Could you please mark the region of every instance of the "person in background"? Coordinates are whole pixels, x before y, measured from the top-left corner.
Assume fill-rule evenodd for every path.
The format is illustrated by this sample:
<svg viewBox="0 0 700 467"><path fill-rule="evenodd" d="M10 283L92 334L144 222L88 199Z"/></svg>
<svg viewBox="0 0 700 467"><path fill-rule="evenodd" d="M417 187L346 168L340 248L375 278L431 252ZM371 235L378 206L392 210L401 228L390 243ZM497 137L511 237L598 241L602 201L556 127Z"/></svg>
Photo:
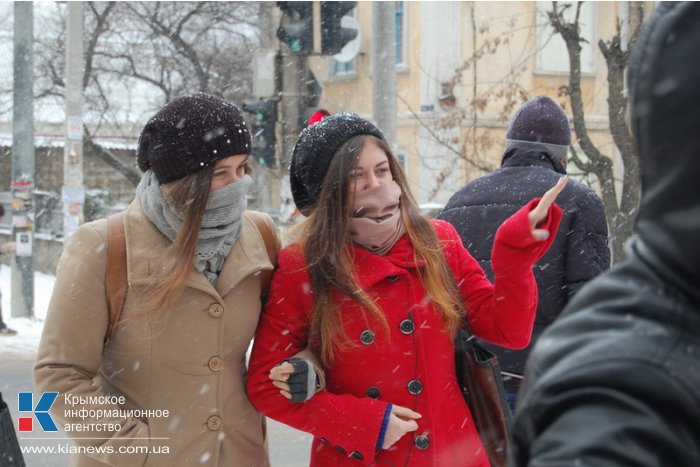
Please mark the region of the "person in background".
<svg viewBox="0 0 700 467"><path fill-rule="evenodd" d="M513 117L507 133L505 149L500 168L465 185L452 196L438 217L454 226L466 248L479 263L492 281L494 276L491 260L495 234L499 226L525 203L554 184L566 171L567 152L571 141L571 132L567 116L559 106L547 96L538 96L523 104ZM571 179L556 201L563 211L562 221L551 247L535 265L534 272L538 288L538 306L531 344L523 350L513 350L486 344L498 357L504 376L504 386L509 404L514 408L526 360L532 347L544 329L552 323L576 292L587 282L609 268L610 256L605 210L601 200L591 188Z"/></svg>
<svg viewBox="0 0 700 467"><path fill-rule="evenodd" d="M641 173L641 203L635 226L636 234L627 245L627 260L587 284L566 307L559 318L543 333L530 356L513 425L509 466L527 467L570 465L595 466L700 466L700 279L700 186L697 179L700 172L700 51L700 2L661 2L641 30L631 52L627 79L631 128L639 152Z"/></svg>
<svg viewBox="0 0 700 467"><path fill-rule="evenodd" d="M456 379L454 337L465 319L476 334L504 346L517 348L528 345L536 306L536 288L531 265L544 254L556 232L562 211L552 203L567 181L562 179L540 199L531 200L501 226L494 250L494 268L504 274L492 284L461 243L455 229L446 222L430 220L421 215L400 166L379 128L355 114L340 112L304 129L295 147L290 170L292 193L298 208L309 216L299 241L282 249L268 300L254 341L247 387L251 403L265 415L314 435L311 456L311 466L356 465L484 466L489 462ZM308 346L324 365L325 388L317 391L311 367L292 356Z"/></svg>
<svg viewBox="0 0 700 467"><path fill-rule="evenodd" d="M26 466L15 430L15 424L9 411L9 409L0 392L0 464L4 467L24 467Z"/></svg>
<svg viewBox="0 0 700 467"><path fill-rule="evenodd" d="M238 107L215 96L199 93L174 99L157 112L142 129L136 159L143 175L124 217L128 289L121 319L110 342L105 343L108 320L105 285L107 223L104 219L82 225L68 242L61 258L34 369L36 392L58 391L52 410L55 420L64 426L79 449L72 454L72 466L269 466L264 418L250 405L245 393L246 353L256 328L261 308L261 271L274 269L261 234L247 209L246 193L252 182L248 161L252 139ZM274 236L271 218L260 214Z"/></svg>
<svg viewBox="0 0 700 467"><path fill-rule="evenodd" d="M9 328L3 320L2 313L2 294L0 291L0 336L7 336L16 335L17 331L13 329ZM0 247L0 255L8 254L14 252L16 249L16 242L4 242ZM4 205L0 204L0 218L4 217L5 213Z"/></svg>

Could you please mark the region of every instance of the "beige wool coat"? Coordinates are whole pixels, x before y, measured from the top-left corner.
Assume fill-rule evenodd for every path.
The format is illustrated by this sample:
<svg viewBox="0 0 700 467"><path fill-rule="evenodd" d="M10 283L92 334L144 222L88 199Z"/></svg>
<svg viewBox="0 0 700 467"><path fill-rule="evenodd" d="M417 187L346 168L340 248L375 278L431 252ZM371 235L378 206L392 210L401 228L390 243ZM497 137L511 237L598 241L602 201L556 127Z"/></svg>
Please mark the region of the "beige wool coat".
<svg viewBox="0 0 700 467"><path fill-rule="evenodd" d="M154 320L136 311L140 293L158 276L170 272L162 256L169 242L143 214L137 199L127 209L125 224L129 289L120 322L112 341L105 347L103 341L108 324L104 285L106 262L105 250L107 226L105 219L82 225L67 244L58 266L56 280L41 340L34 372L36 391L55 391L59 393L50 412L61 431L67 426L79 452L71 455L71 466L265 466L269 465L264 418L252 408L245 393L246 353L257 326L260 312L260 271L273 269L263 240L251 218L245 215L241 233L226 261L215 286L193 267L185 288L162 319ZM274 233L271 218L266 218Z"/></svg>

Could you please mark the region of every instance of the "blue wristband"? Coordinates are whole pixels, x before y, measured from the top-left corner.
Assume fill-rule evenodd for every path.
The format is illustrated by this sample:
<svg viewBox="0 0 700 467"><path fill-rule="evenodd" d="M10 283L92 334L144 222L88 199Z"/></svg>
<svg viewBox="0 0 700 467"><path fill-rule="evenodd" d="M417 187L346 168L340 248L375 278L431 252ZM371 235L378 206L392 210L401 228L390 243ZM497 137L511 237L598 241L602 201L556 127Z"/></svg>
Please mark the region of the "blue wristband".
<svg viewBox="0 0 700 467"><path fill-rule="evenodd" d="M376 447L377 450L381 449L384 441L387 428L393 406L393 404L389 403L385 411Z"/></svg>

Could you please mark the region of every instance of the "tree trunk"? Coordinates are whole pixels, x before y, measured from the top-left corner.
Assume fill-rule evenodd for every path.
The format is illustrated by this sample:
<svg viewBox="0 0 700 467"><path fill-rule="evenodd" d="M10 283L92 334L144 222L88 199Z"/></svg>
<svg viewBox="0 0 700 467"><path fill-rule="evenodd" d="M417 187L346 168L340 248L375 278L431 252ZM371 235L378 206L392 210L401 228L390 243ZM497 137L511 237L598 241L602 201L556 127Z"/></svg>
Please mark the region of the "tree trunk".
<svg viewBox="0 0 700 467"><path fill-rule="evenodd" d="M578 22L581 3L577 3L575 20L571 22L564 21L562 9L558 8L557 2L552 2L553 9L548 15L550 24L565 42L569 56L570 70L568 91L572 107L574 128L579 145L586 155L588 162L578 158L574 150L573 162L585 173L594 173L601 185L601 193L608 221L610 242L614 264L625 259L624 244L634 232L634 221L639 202L639 171L638 158L633 140L625 119L627 108L627 101L624 95L624 73L629 57L628 51L622 50L619 24L617 33L609 42L599 41L598 45L605 58L608 71L608 112L610 133L621 155L624 166L620 204L617 200L617 187L613 169L612 158L601 153L589 138L586 126L581 87L581 77L580 56L582 39Z"/></svg>

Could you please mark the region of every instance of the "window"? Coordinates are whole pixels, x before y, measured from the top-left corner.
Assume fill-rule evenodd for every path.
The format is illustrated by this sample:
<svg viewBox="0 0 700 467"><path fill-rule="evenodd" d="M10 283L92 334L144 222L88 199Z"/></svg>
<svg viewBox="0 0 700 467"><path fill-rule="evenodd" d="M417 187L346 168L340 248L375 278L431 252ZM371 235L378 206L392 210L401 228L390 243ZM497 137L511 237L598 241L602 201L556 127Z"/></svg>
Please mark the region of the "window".
<svg viewBox="0 0 700 467"><path fill-rule="evenodd" d="M333 59L333 76L341 77L343 76L354 75L356 71L356 59L353 59L347 62L339 62Z"/></svg>
<svg viewBox="0 0 700 467"><path fill-rule="evenodd" d="M570 70L568 52L564 41L559 34L555 33L548 21L546 13L552 9L552 2L537 2L536 24L537 36L537 47L536 72L558 74L563 73L568 74ZM581 71L585 74L591 74L595 72L595 45L597 41L595 37L595 2L586 2L581 5L579 20L581 35L587 42L582 43L581 58ZM568 6L564 11L564 20L573 21L576 13L576 3L570 3L560 2L557 7L561 9Z"/></svg>

